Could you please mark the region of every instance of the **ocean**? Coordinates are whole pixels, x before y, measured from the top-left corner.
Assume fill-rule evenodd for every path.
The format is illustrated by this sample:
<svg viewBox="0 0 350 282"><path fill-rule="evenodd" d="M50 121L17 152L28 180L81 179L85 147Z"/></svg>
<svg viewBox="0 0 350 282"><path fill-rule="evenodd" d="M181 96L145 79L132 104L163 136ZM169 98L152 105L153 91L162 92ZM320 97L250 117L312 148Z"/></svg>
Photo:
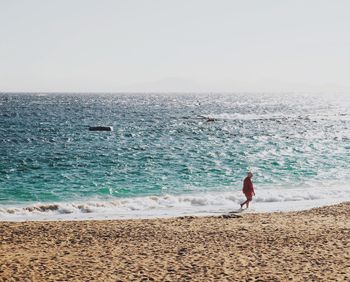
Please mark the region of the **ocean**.
<svg viewBox="0 0 350 282"><path fill-rule="evenodd" d="M350 97L333 95L313 95L286 93L276 94L116 94L31 94L1 93L0 98L0 220L62 220L139 218L215 214L235 210L244 199L242 192L242 182L249 170L254 173L253 181L256 193L249 212L264 212L301 210L350 200ZM89 131L89 126L112 126L114 131Z"/></svg>

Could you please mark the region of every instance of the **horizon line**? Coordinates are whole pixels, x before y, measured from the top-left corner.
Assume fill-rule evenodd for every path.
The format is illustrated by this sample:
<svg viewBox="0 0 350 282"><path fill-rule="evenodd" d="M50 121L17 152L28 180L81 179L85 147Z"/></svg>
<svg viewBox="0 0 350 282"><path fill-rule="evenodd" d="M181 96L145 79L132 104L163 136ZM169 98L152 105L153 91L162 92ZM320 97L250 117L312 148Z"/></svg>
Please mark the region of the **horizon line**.
<svg viewBox="0 0 350 282"><path fill-rule="evenodd" d="M112 94L110 95L117 94L327 94L331 93L336 94L350 94L350 91L306 91L287 90L279 91L161 91L156 91L93 91L89 92L85 91L0 91L0 94Z"/></svg>

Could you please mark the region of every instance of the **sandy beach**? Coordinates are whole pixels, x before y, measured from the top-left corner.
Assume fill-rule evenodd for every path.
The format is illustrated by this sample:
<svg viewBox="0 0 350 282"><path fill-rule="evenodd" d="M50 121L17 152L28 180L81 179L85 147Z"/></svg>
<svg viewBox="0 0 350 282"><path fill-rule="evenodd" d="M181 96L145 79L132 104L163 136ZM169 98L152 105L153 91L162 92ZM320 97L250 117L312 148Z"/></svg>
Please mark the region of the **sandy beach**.
<svg viewBox="0 0 350 282"><path fill-rule="evenodd" d="M30 222L0 222L0 281L7 281L350 281L350 202L338 205L319 208L301 212L256 214L243 213L240 217L188 217L165 219L98 221Z"/></svg>

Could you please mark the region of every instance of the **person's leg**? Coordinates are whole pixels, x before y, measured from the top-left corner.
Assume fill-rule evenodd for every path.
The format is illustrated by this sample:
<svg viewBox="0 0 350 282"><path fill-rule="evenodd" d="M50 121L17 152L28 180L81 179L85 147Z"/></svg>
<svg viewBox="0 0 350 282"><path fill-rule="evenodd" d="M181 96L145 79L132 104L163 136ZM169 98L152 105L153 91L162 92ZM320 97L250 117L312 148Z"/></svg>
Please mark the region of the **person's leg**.
<svg viewBox="0 0 350 282"><path fill-rule="evenodd" d="M246 201L240 204L241 208L247 203L247 199Z"/></svg>
<svg viewBox="0 0 350 282"><path fill-rule="evenodd" d="M244 203L240 204L241 208L245 205L247 206L248 209L249 203L250 200L251 202L251 198L247 196L246 197L246 201Z"/></svg>
<svg viewBox="0 0 350 282"><path fill-rule="evenodd" d="M245 203L246 203L246 208L249 208L249 204L251 200L252 202L252 198L251 197L247 197L247 199Z"/></svg>

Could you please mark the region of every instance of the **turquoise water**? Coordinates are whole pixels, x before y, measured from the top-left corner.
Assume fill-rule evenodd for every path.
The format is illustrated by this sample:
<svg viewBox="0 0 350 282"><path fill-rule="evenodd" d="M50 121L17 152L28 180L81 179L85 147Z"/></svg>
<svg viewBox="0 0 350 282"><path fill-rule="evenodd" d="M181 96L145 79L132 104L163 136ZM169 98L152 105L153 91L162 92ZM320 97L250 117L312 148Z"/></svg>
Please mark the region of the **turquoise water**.
<svg viewBox="0 0 350 282"><path fill-rule="evenodd" d="M248 170L253 170L255 187L266 187L278 189L286 189L314 187L331 184L337 186L350 184L350 98L285 94L276 95L260 94L202 95L190 94L127 95L31 94L5 94L0 94L0 206L32 205L36 203L56 203L83 202L94 200L100 202L154 196L178 196L205 193L221 193L240 189L242 180ZM113 132L90 132L87 127L96 125L113 126Z"/></svg>

